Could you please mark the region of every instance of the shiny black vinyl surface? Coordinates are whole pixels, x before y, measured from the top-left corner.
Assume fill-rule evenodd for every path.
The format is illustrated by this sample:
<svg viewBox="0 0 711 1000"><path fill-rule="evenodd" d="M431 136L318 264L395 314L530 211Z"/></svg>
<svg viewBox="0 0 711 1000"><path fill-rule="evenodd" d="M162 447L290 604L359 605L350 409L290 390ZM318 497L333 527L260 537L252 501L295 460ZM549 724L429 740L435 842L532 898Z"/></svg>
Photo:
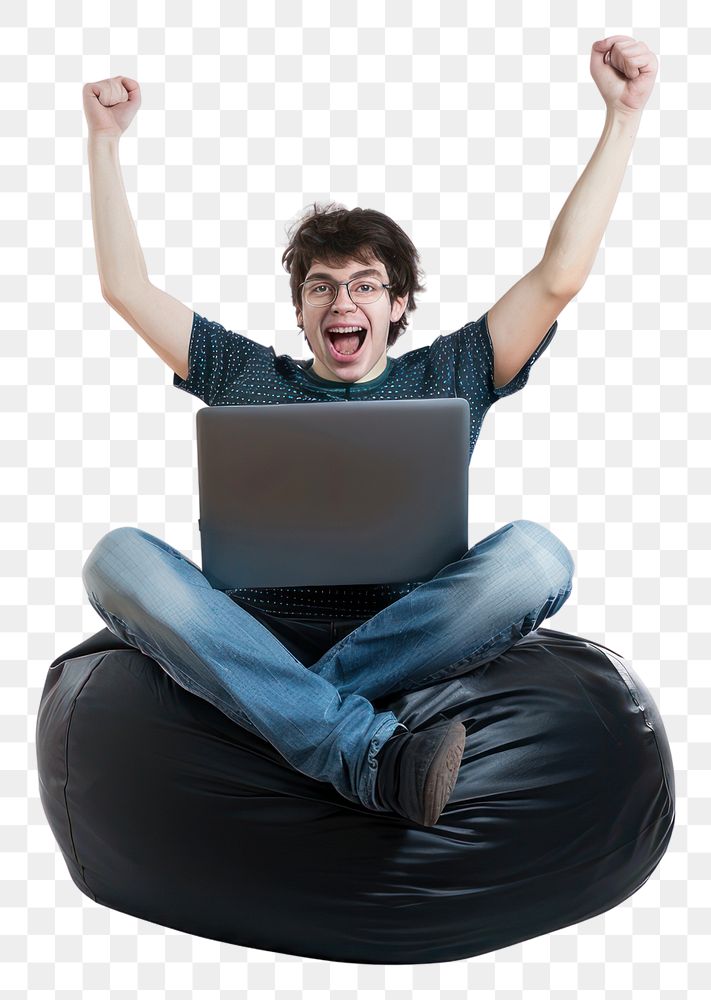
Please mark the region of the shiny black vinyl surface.
<svg viewBox="0 0 711 1000"><path fill-rule="evenodd" d="M372 812L342 798L328 783L316 782L290 767L273 747L175 683L158 664L105 629L56 659L49 669L36 723L40 800L76 887L99 904L195 935L276 952L337 961L388 964L444 962L479 955L589 919L628 899L651 876L668 847L674 824L674 769L662 718L646 687L627 662L586 639L540 627L498 658L457 677L375 704L376 709L389 708L412 730L442 715L461 719L467 727L466 749L455 791L436 826L420 828L393 814Z"/></svg>

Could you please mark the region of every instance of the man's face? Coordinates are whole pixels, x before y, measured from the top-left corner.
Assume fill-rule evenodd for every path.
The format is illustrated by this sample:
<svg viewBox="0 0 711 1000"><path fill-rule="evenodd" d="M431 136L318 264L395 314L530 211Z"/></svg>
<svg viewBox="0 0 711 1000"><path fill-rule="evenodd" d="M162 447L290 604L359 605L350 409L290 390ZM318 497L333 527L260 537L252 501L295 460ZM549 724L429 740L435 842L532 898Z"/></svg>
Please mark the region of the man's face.
<svg viewBox="0 0 711 1000"><path fill-rule="evenodd" d="M391 321L396 322L405 310L407 297L392 300L388 289L384 289L379 300L373 303L357 304L352 301L345 285L340 285L335 300L328 306L311 304L305 300L306 285L301 288L303 311L297 308L297 322L302 325L309 345L314 355L314 361L311 371L323 378L347 383L362 382L374 379L385 370L387 362L387 340ZM355 277L367 282L369 277L387 283L389 279L384 265L376 258L365 264L352 258L342 269L336 269L314 259L306 277L307 282L316 275L332 283L348 281ZM338 357L327 331L331 326L348 325L363 327L366 332L362 347L351 357ZM353 292L358 286L357 281L352 287Z"/></svg>

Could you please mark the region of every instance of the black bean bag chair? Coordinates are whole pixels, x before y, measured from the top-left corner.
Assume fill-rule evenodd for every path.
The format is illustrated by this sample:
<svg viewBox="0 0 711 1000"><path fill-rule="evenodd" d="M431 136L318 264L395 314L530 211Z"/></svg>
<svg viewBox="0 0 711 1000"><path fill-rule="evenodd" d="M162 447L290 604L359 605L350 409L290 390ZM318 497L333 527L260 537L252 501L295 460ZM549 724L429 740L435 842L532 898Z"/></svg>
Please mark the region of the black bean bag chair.
<svg viewBox="0 0 711 1000"><path fill-rule="evenodd" d="M174 682L155 661L105 628L58 658L49 668L37 718L37 756L41 803L75 885L95 902L158 924L219 941L293 955L346 962L391 964L453 961L486 953L592 918L626 900L650 878L669 844L675 817L674 771L666 732L651 694L622 657L591 641L543 627L536 630L499 657L461 676L374 703L377 710L390 708L412 731L443 715L463 720L468 730L466 748L455 789L437 825L424 829L395 814L374 812L342 798L329 783L316 781L291 767L272 746Z"/></svg>

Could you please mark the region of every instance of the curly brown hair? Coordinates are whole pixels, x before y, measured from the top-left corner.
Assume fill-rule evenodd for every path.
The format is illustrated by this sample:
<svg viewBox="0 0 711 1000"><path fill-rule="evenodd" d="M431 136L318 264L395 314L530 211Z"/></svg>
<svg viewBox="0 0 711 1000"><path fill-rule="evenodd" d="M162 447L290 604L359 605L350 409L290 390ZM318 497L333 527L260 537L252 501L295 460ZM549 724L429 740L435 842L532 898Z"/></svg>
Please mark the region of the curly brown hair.
<svg viewBox="0 0 711 1000"><path fill-rule="evenodd" d="M289 242L281 260L290 277L292 302L299 310L303 310L301 286L314 259L336 268L344 267L350 258L366 264L377 258L385 267L390 287L384 293L390 293L391 300L407 296L408 300L405 310L398 321L390 323L387 346L392 346L404 332L408 324L407 313L416 310L415 293L424 291L426 286L419 281L424 275L419 265L419 253L408 235L387 215L373 209L357 207L350 210L343 205L333 202L322 206L314 201L313 210L309 208L287 232Z"/></svg>

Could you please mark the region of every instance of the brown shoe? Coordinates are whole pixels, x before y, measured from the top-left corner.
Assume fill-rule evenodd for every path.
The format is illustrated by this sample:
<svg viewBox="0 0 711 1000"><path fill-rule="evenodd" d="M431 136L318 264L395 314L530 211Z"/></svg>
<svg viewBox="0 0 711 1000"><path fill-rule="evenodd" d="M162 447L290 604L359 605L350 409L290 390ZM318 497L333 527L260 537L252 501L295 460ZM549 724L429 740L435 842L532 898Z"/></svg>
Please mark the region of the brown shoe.
<svg viewBox="0 0 711 1000"><path fill-rule="evenodd" d="M436 823L452 792L456 782L465 744L466 730L461 722L446 720L414 733L398 731L386 741L374 758L378 765L376 780L376 795L382 806L422 826L431 826Z"/></svg>

